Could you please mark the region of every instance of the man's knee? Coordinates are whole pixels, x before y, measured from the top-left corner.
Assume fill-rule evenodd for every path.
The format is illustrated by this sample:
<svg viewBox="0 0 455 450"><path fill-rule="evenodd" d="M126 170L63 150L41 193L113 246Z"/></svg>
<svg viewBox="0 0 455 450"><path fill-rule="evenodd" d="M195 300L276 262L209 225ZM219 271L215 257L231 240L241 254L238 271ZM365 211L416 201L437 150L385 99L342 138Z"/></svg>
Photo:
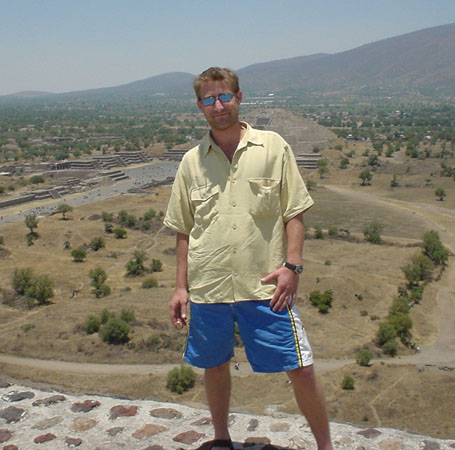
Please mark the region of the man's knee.
<svg viewBox="0 0 455 450"><path fill-rule="evenodd" d="M308 366L300 367L293 370L287 372L287 375L292 383L299 382L306 383L304 384L311 383L315 383L316 377L313 364Z"/></svg>
<svg viewBox="0 0 455 450"><path fill-rule="evenodd" d="M230 369L230 361L228 361L218 366L213 367L205 369L205 373L208 375L215 375L213 376L229 373Z"/></svg>

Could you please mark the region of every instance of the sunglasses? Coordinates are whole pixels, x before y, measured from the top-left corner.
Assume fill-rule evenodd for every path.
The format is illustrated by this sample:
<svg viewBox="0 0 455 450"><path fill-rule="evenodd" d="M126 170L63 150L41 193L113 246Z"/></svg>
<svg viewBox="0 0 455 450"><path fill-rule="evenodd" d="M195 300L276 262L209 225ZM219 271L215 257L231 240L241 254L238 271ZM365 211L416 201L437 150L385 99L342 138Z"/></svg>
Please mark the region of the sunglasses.
<svg viewBox="0 0 455 450"><path fill-rule="evenodd" d="M222 93L217 96L211 96L204 98L200 100L201 104L205 107L214 105L217 99L222 103L230 102L235 95L231 93Z"/></svg>

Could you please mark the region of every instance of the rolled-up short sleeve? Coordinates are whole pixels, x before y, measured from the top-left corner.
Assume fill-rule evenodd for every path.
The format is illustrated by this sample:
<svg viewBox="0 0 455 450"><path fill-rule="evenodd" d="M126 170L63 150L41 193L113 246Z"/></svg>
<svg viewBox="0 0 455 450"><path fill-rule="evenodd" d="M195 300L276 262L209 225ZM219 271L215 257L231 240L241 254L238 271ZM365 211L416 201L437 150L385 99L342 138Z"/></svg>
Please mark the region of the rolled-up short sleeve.
<svg viewBox="0 0 455 450"><path fill-rule="evenodd" d="M286 144L284 154L281 190L281 205L283 220L285 223L287 222L298 214L307 210L315 203L309 194L299 171L294 154L290 146Z"/></svg>
<svg viewBox="0 0 455 450"><path fill-rule="evenodd" d="M185 170L183 160L177 172L173 185L172 190L164 220L164 225L177 232L189 235L194 224L194 212L192 208L189 196L189 192L184 174Z"/></svg>

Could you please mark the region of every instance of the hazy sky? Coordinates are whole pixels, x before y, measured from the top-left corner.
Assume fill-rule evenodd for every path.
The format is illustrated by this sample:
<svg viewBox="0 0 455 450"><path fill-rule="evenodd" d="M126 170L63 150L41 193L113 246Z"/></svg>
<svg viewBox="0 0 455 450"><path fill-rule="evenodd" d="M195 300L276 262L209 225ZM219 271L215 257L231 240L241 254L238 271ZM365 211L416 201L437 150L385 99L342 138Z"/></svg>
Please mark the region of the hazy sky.
<svg viewBox="0 0 455 450"><path fill-rule="evenodd" d="M323 52L334 53L350 49L378 40L426 28L455 22L455 0L146 0L0 0L0 95L27 90L62 92L117 85L173 71L197 73L212 65L219 65L237 69L256 63Z"/></svg>

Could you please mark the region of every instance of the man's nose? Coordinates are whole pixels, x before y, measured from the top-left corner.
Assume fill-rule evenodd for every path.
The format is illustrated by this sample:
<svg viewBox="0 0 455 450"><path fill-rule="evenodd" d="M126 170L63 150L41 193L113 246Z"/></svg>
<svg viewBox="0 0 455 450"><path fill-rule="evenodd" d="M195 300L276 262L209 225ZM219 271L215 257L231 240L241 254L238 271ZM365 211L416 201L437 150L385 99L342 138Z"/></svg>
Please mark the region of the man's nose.
<svg viewBox="0 0 455 450"><path fill-rule="evenodd" d="M220 110L224 109L224 105L219 98L216 98L215 100L214 107L216 110Z"/></svg>

